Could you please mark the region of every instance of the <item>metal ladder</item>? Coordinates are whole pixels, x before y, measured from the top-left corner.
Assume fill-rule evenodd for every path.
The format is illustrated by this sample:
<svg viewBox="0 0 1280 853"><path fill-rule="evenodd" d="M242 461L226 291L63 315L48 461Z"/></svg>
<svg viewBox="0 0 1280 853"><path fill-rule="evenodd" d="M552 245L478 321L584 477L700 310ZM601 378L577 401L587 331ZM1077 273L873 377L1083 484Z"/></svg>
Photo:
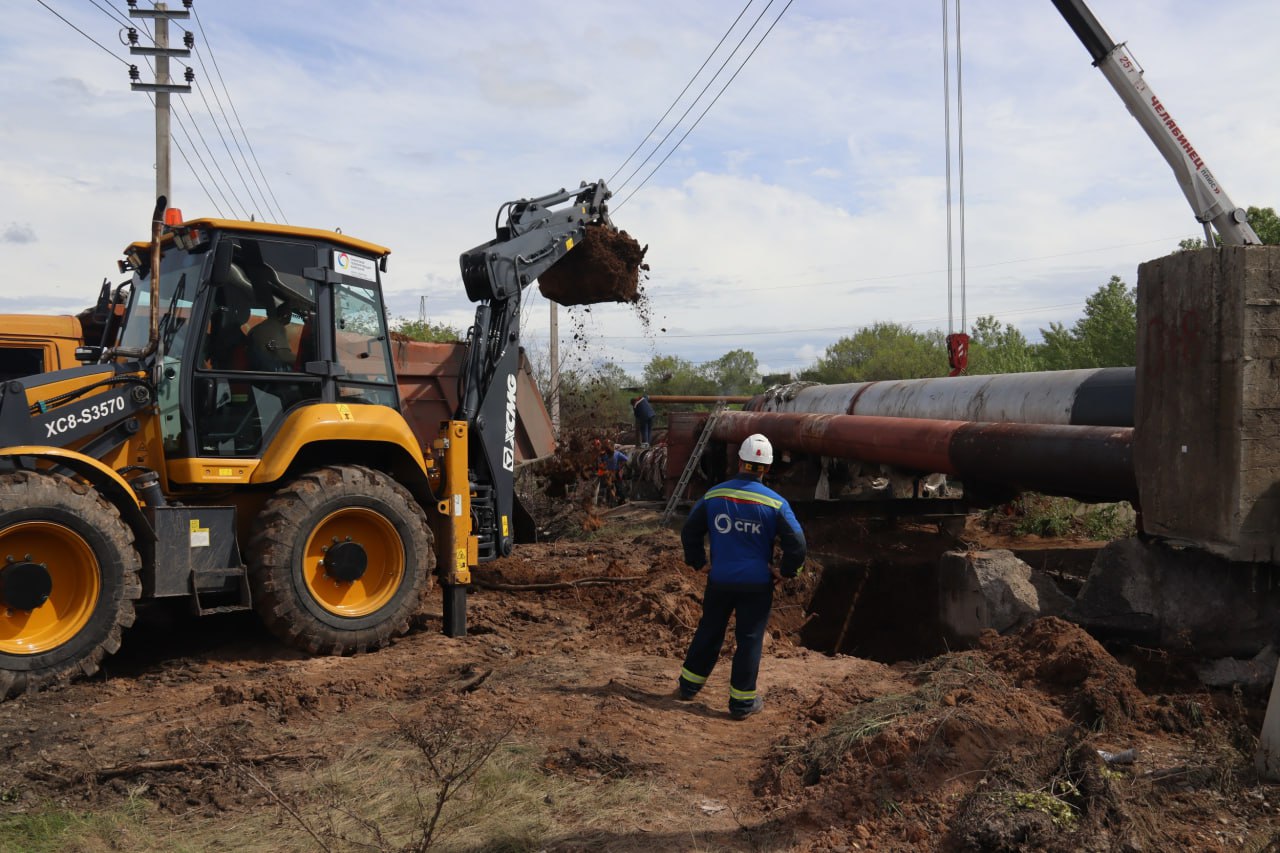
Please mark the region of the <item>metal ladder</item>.
<svg viewBox="0 0 1280 853"><path fill-rule="evenodd" d="M661 516L660 523L666 525L674 513L675 509L690 481L710 440L715 422L726 407L726 403L722 401L717 403L715 407L709 415L691 453L690 457L667 503Z"/></svg>

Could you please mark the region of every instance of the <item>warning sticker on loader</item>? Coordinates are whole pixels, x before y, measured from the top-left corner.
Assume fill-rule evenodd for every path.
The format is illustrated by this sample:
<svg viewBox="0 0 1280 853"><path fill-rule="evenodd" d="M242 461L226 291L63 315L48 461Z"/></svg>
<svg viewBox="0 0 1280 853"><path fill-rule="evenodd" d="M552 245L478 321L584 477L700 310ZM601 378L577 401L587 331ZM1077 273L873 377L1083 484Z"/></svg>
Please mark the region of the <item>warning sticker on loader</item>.
<svg viewBox="0 0 1280 853"><path fill-rule="evenodd" d="M193 548L210 547L210 532L208 527L201 527L198 519L191 519L189 523L190 527L189 540L189 547Z"/></svg>

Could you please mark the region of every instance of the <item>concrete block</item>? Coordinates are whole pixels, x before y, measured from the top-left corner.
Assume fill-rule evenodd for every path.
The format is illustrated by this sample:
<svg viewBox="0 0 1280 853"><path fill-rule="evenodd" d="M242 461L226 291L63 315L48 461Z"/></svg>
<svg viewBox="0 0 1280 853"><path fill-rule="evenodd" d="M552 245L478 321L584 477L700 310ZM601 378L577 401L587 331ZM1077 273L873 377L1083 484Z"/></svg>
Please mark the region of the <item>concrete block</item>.
<svg viewBox="0 0 1280 853"><path fill-rule="evenodd" d="M1061 592L1049 577L1034 570L1008 550L951 551L941 557L939 576L939 612L943 635L952 647L964 647L972 644L985 629L1003 632L1044 615L1061 615L1072 605L1072 599Z"/></svg>
<svg viewBox="0 0 1280 853"><path fill-rule="evenodd" d="M1228 247L1176 253L1141 265L1138 286L1138 356L1134 460L1146 532L1196 545L1233 560L1253 560L1280 552L1280 516L1270 515L1280 478L1280 247Z"/></svg>
<svg viewBox="0 0 1280 853"><path fill-rule="evenodd" d="M1194 650L1197 655L1213 657L1252 657L1269 644L1280 630L1280 567L1254 562L1234 562L1196 548L1177 548L1165 543L1128 538L1111 543L1098 553L1087 581L1067 617L1101 637L1121 638L1168 648Z"/></svg>
<svg viewBox="0 0 1280 853"><path fill-rule="evenodd" d="M1252 658L1247 660L1231 657L1217 659L1195 666L1196 675L1204 685L1211 687L1228 687L1237 686L1246 690L1259 692L1270 687L1280 658L1273 646L1268 645Z"/></svg>

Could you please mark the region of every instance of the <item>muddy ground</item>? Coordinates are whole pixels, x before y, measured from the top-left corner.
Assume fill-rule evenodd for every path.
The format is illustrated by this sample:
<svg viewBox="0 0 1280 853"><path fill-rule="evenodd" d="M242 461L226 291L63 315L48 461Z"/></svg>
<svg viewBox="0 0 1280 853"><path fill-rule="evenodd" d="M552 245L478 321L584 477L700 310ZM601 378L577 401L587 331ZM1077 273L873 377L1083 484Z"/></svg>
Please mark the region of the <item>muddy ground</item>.
<svg viewBox="0 0 1280 853"><path fill-rule="evenodd" d="M451 822L432 837L441 850L1280 850L1280 788L1256 781L1250 759L1266 698L1202 688L1185 662L1151 649L1106 649L1072 624L1045 618L969 651L936 650L910 604L923 567L954 542L925 526L814 525L815 557L806 576L779 591L762 671L763 712L740 723L727 717L727 657L695 703L679 703L671 696L682 655L698 618L703 577L681 565L676 533L656 526L654 513L623 506L585 540L521 546L514 557L482 569L469 603L469 637L443 638L437 597L411 633L381 652L352 658L309 658L280 646L247 615L194 621L178 613L152 613L127 634L124 649L93 679L0 705L0 843L4 849L287 850L418 850L444 776L422 760L431 745L457 740L443 754L477 756L483 771L444 798ZM812 627L842 613L841 584L861 572L881 579L885 592L860 604L844 641L880 659L805 647L833 637ZM1024 555L1044 550L1044 562L1085 564L1088 544L1028 542ZM1133 755L1132 763L1105 763L1098 751Z"/></svg>

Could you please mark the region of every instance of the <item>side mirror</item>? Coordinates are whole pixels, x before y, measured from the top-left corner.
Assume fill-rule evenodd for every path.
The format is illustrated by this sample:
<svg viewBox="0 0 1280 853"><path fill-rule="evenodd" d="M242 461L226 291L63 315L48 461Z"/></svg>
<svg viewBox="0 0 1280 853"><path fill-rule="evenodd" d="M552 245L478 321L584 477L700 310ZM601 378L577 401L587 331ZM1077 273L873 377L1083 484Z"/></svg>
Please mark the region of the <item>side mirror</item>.
<svg viewBox="0 0 1280 853"><path fill-rule="evenodd" d="M74 356L77 361L83 364L97 363L101 361L105 348L101 346L78 346L74 352Z"/></svg>
<svg viewBox="0 0 1280 853"><path fill-rule="evenodd" d="M221 285L230 281L233 256L233 246L228 240L219 240L214 253L212 280L215 285Z"/></svg>

